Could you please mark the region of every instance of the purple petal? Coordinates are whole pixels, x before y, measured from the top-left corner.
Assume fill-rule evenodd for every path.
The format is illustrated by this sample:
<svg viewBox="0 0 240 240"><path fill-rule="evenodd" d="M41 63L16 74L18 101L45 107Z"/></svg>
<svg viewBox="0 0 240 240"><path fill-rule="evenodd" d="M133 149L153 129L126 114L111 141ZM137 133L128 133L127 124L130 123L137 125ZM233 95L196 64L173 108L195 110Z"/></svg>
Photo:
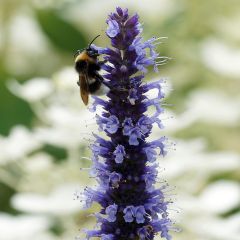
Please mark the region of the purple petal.
<svg viewBox="0 0 240 240"><path fill-rule="evenodd" d="M113 20L109 20L108 23L108 27L106 32L109 37L112 38L116 36L120 33L120 29L117 21Z"/></svg>
<svg viewBox="0 0 240 240"><path fill-rule="evenodd" d="M105 209L107 216L108 214L108 218L107 218L109 222L115 222L116 220L116 215L118 207L118 205L114 204L113 205L109 205L106 209L106 211Z"/></svg>
<svg viewBox="0 0 240 240"><path fill-rule="evenodd" d="M117 145L117 146L114 152L113 153L115 156L115 162L120 164L121 162L122 164L125 155L126 155L124 146L122 145Z"/></svg>

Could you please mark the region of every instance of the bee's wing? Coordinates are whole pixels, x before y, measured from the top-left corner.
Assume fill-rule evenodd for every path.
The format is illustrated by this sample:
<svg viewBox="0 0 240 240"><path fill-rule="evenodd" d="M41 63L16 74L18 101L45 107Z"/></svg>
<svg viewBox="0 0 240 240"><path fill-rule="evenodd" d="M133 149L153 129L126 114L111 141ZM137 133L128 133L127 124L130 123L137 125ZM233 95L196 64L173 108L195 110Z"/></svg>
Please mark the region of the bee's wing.
<svg viewBox="0 0 240 240"><path fill-rule="evenodd" d="M81 74L79 75L80 89L80 93L82 100L86 106L88 103L89 94L88 79L87 74Z"/></svg>

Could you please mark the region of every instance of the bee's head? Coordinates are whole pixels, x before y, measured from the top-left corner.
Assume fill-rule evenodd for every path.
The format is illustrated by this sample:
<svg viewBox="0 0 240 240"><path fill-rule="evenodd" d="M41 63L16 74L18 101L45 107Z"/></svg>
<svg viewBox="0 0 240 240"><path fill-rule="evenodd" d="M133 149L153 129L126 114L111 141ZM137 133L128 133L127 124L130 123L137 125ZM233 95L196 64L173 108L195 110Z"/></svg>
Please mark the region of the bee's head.
<svg viewBox="0 0 240 240"><path fill-rule="evenodd" d="M97 58L95 57L99 56L98 51L94 48L92 47L92 43L101 35L97 35L89 44L87 48L86 49L87 52L89 56L95 58L93 57Z"/></svg>
<svg viewBox="0 0 240 240"><path fill-rule="evenodd" d="M86 51L89 56L89 57L96 58L100 55L99 54L97 50L90 46L90 47L87 48Z"/></svg>
<svg viewBox="0 0 240 240"><path fill-rule="evenodd" d="M89 44L88 47L81 50L77 50L75 54L74 53L74 58L77 59L77 58L81 53L85 51L89 57L93 58L97 58L99 55L98 51L92 46L92 43L101 35L96 36Z"/></svg>
<svg viewBox="0 0 240 240"><path fill-rule="evenodd" d="M80 55L82 52L86 51L86 53L87 53L89 57L96 58L100 55L99 54L98 51L94 48L92 47L92 43L101 35L96 36L89 44L88 47L81 50L77 50L74 56L75 60L79 54Z"/></svg>

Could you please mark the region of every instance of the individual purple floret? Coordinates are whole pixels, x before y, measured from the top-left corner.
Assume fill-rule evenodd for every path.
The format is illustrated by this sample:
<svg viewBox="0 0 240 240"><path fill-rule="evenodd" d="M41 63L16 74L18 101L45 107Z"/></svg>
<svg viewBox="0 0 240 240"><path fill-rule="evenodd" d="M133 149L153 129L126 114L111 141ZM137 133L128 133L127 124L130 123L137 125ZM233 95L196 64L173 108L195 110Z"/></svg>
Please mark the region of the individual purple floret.
<svg viewBox="0 0 240 240"><path fill-rule="evenodd" d="M116 215L118 207L116 204L115 204L108 206L106 209L106 213L108 216L108 218L107 218L109 222L115 222L116 220Z"/></svg>
<svg viewBox="0 0 240 240"><path fill-rule="evenodd" d="M134 221L134 217L135 213L134 215L135 210L134 206L127 206L123 211L124 215L123 217L126 223L129 223Z"/></svg>
<svg viewBox="0 0 240 240"><path fill-rule="evenodd" d="M98 222L96 229L86 231L87 239L96 237L105 240L152 240L157 235L170 240L169 230L172 229L172 223L168 216L168 205L170 201L165 198L163 190L168 186L156 187L158 172L158 157L166 155L166 137L160 136L157 140L148 141L154 124L159 127L163 127L159 117L163 111L160 103L164 96L162 89L162 81L145 83L142 81L147 70L151 66L156 70L158 65L161 65L162 61L158 62L157 59L162 59L154 49L160 39L154 38L144 41L141 35L142 27L137 14L130 16L127 9L122 9L118 7L115 12L111 13L106 21L108 25L106 32L111 41L111 48L102 48L95 46L96 50L102 55L106 62L102 67L105 71L104 76L104 83L110 88L105 100L95 96L92 111L96 110L99 105L102 109L102 113L96 116L99 129L105 133L106 137L94 136L96 141L91 145L93 166L91 172L99 184L96 188L86 188L84 193L87 208L94 202L98 203L101 208L100 212L95 214ZM146 93L153 89L158 90L157 98L148 98ZM152 114L147 114L149 106L156 111Z"/></svg>
<svg viewBox="0 0 240 240"><path fill-rule="evenodd" d="M112 38L116 36L116 35L120 33L120 28L117 21L113 20L110 19L108 22L108 28L106 32L109 37Z"/></svg>
<svg viewBox="0 0 240 240"><path fill-rule="evenodd" d="M146 212L144 206L138 206L136 207L135 208L135 213L134 213L136 220L137 223L143 223L145 222L145 218Z"/></svg>
<svg viewBox="0 0 240 240"><path fill-rule="evenodd" d="M120 164L121 163L123 162L124 157L126 154L125 149L123 145L117 145L115 151L113 153L115 157L115 162Z"/></svg>

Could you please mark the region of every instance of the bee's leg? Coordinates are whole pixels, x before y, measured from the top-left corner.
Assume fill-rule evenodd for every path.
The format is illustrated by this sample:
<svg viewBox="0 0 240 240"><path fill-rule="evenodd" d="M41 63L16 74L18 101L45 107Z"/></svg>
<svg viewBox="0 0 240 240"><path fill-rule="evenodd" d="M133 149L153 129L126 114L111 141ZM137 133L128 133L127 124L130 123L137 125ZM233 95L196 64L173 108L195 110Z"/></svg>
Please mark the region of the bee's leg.
<svg viewBox="0 0 240 240"><path fill-rule="evenodd" d="M98 72L95 72L94 75L95 78L102 83L105 84L104 79Z"/></svg>
<svg viewBox="0 0 240 240"><path fill-rule="evenodd" d="M80 88L80 81L77 81L77 84Z"/></svg>
<svg viewBox="0 0 240 240"><path fill-rule="evenodd" d="M104 81L104 78L97 72L95 72L94 75L97 80L107 87L110 88L110 87L106 81Z"/></svg>

